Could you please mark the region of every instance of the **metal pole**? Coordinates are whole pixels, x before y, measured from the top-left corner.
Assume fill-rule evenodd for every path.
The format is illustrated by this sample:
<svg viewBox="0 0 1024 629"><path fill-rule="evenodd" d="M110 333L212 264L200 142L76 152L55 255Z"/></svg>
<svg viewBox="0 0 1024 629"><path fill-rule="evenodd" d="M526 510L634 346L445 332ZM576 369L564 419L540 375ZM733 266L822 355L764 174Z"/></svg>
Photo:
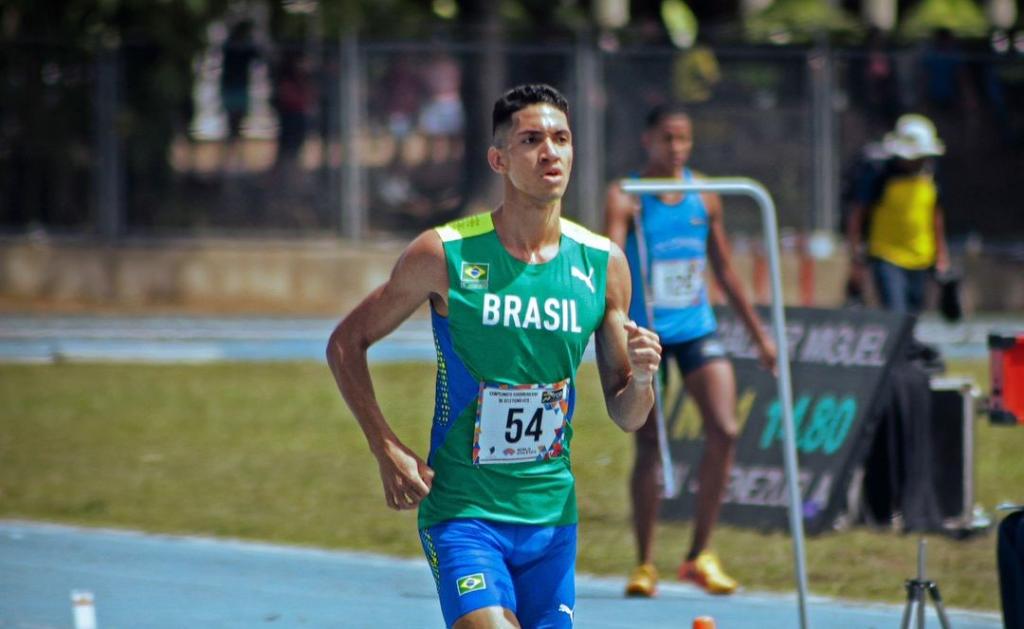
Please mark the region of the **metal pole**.
<svg viewBox="0 0 1024 629"><path fill-rule="evenodd" d="M917 625L918 629L925 629L926 603L927 601L925 589L926 577L925 573L926 555L926 541L923 537L919 539L918 550L918 570L917 579L918 583L917 614Z"/></svg>
<svg viewBox="0 0 1024 629"><path fill-rule="evenodd" d="M761 183L749 178L736 177L732 178L715 178L689 183L673 179L626 179L620 184L623 191L633 194L679 192L715 192L723 194L744 195L753 198L761 210L765 249L768 255L772 295L771 311L773 328L777 349L778 395L781 406L784 431L784 460L789 502L789 519L794 548L794 559L797 584L800 627L805 629L809 626L806 607L807 589L807 578L801 503L793 412L791 380L788 360L789 354L786 334L775 202Z"/></svg>
<svg viewBox="0 0 1024 629"><path fill-rule="evenodd" d="M103 240L114 241L122 234L124 219L121 183L122 179L121 165L120 138L117 129L116 120L119 103L119 71L120 55L117 49L105 48L96 60L96 78L94 94L95 101L94 118L96 147L98 156L94 170L95 196L97 207L97 232Z"/></svg>
<svg viewBox="0 0 1024 629"><path fill-rule="evenodd" d="M811 215L806 217L808 227L825 231L833 231L837 220L838 174L836 126L832 100L834 91L834 53L825 40L821 40L809 54L808 61L812 91L812 128L814 161L812 168L814 175L814 188L813 192L814 206Z"/></svg>
<svg viewBox="0 0 1024 629"><path fill-rule="evenodd" d="M677 491L675 484L675 473L670 451L666 422L663 405L663 395L660 374L655 374L653 386L655 396L654 407L657 432L658 448L662 469L662 497L667 498L675 498ZM651 330L655 329L655 323L653 301L653 293L649 279L647 249L640 215L636 214L634 218L634 232L637 244L647 325Z"/></svg>
<svg viewBox="0 0 1024 629"><path fill-rule="evenodd" d="M576 215L581 223L592 229L599 229L602 222L601 212L603 205L602 171L603 163L599 157L604 155L602 118L598 113L599 92L603 83L600 54L591 38L581 35L575 50L575 87L577 107L573 111L575 127L578 132L575 143L577 154L598 157L579 161L576 166Z"/></svg>
<svg viewBox="0 0 1024 629"><path fill-rule="evenodd" d="M362 110L361 69L357 36L354 32L348 34L342 39L340 47L341 66L340 95L341 138L343 150L341 204L341 227L343 236L353 239L360 239L364 234L367 223L367 209L363 201L362 170L360 164L358 140L362 122Z"/></svg>

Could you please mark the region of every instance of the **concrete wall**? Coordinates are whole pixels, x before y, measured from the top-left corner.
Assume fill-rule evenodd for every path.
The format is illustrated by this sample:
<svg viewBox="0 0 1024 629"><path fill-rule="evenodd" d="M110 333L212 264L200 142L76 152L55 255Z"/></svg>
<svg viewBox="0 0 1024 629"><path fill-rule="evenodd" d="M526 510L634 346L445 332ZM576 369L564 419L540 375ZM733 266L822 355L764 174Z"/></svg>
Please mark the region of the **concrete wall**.
<svg viewBox="0 0 1024 629"><path fill-rule="evenodd" d="M358 298L385 281L402 246L398 243L369 245L327 240L200 240L129 242L110 247L93 243L20 240L0 243L0 307L6 310L47 306L56 309L138 309L222 312L299 313L321 314L346 312Z"/></svg>
<svg viewBox="0 0 1024 629"><path fill-rule="evenodd" d="M335 240L268 240L206 239L130 241L111 246L91 242L25 238L0 241L0 311L73 310L139 311L334 315L346 312L371 290L385 281L405 242L357 243ZM967 273L964 296L966 311L1024 311L1024 261L1010 262L975 256L959 261ZM803 268L804 290L800 287L801 261L792 251L783 252L783 281L787 304L804 305L802 295L813 294L811 305L830 307L842 304L847 269L845 256L841 252ZM755 290L755 261L750 252L740 249L735 252L735 265L750 294L768 295L765 287Z"/></svg>

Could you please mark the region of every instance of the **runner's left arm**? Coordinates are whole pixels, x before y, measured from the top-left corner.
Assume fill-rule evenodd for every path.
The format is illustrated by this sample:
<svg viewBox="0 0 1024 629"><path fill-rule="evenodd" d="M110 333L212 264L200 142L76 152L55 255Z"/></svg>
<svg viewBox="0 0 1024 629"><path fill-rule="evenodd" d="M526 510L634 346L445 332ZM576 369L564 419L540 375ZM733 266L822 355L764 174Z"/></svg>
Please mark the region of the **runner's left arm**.
<svg viewBox="0 0 1024 629"><path fill-rule="evenodd" d="M595 344L598 368L608 412L613 421L626 432L636 431L645 423L654 401L653 381L657 373L661 355L661 347L657 335L650 330L639 326L627 317L631 291L630 273L625 256L617 245L612 244L608 267L605 317L595 336Z"/></svg>

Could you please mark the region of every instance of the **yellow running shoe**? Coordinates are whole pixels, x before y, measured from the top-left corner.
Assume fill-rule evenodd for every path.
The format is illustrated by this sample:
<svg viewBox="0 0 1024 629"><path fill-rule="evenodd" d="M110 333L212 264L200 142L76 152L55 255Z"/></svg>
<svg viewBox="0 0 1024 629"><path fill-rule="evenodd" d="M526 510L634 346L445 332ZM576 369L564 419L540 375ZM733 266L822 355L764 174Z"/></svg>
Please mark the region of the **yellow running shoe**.
<svg viewBox="0 0 1024 629"><path fill-rule="evenodd" d="M719 559L713 552L706 550L700 553L695 560L684 562L680 567L678 575L680 580L693 582L705 589L709 594L732 594L738 587L738 582L726 574L722 568Z"/></svg>
<svg viewBox="0 0 1024 629"><path fill-rule="evenodd" d="M658 574L654 564L646 563L637 566L632 572L626 587L625 594L631 597L652 597L656 594L657 588Z"/></svg>

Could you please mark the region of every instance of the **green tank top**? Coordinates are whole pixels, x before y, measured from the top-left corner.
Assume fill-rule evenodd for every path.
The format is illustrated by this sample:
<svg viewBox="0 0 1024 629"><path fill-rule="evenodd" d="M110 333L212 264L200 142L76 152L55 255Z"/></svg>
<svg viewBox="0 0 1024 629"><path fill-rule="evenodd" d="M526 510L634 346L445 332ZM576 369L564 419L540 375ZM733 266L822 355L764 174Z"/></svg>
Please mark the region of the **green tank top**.
<svg viewBox="0 0 1024 629"><path fill-rule="evenodd" d="M527 264L511 256L498 239L490 212L467 217L437 228L446 254L449 282L447 318L431 312L438 365L429 464L436 471L431 491L419 508L419 527L424 528L453 518L476 518L531 525L563 525L577 522L576 498L570 460L576 372L591 335L604 319L606 278L610 241L562 218L559 254L545 264Z"/></svg>

